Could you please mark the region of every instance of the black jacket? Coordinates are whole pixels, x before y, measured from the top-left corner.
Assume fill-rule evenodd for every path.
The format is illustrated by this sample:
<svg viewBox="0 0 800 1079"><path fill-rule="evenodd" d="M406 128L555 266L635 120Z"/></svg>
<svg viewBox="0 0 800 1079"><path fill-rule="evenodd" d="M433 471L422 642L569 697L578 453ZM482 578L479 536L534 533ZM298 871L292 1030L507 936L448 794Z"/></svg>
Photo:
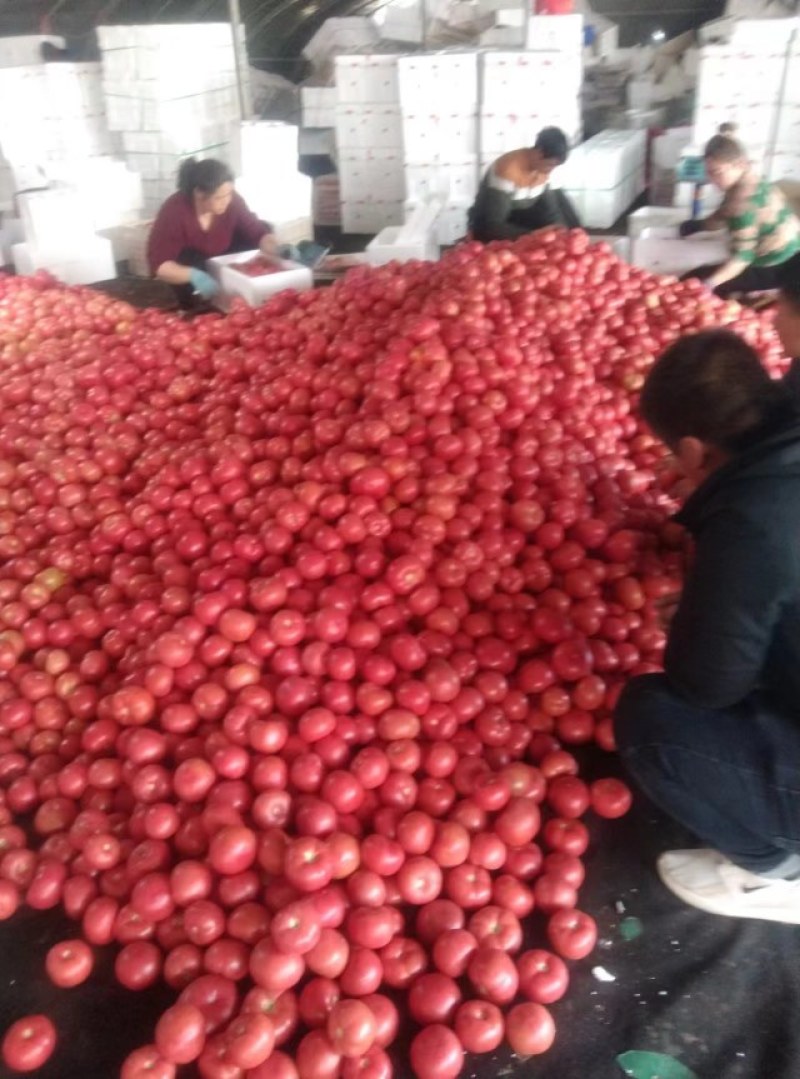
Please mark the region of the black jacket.
<svg viewBox="0 0 800 1079"><path fill-rule="evenodd" d="M695 536L695 555L670 632L665 657L667 679L684 698L702 707L721 709L738 704L758 689L769 704L796 712L800 723L800 413L795 419L715 472L691 495L677 519ZM797 366L789 378L798 378Z"/></svg>

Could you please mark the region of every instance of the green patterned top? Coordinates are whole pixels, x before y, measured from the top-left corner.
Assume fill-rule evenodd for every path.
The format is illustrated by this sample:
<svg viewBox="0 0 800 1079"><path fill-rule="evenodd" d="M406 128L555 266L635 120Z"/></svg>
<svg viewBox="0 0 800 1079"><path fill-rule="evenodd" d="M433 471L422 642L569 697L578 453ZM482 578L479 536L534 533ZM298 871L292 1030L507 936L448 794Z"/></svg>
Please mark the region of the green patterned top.
<svg viewBox="0 0 800 1079"><path fill-rule="evenodd" d="M779 188L749 172L726 196L718 211L713 216L728 228L731 236L732 257L756 266L771 266L781 264L800 251L800 223Z"/></svg>

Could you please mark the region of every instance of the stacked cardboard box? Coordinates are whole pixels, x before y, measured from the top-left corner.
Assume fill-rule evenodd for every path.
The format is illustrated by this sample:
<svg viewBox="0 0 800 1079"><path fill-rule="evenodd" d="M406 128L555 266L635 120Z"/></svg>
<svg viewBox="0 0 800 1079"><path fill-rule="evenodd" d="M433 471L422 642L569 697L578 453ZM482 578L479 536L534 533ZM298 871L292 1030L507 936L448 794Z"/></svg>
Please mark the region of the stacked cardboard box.
<svg viewBox="0 0 800 1079"><path fill-rule="evenodd" d="M403 173L402 168L403 128L399 97L397 56L392 55L367 54L337 57L335 70L337 101L335 109L337 158L340 187L342 227L348 233L374 233L389 225L400 225L403 219Z"/></svg>
<svg viewBox="0 0 800 1079"><path fill-rule="evenodd" d="M109 128L121 135L122 149L129 166L141 175L144 187L144 208L147 215L156 212L161 202L175 189L176 174L181 161L187 156L218 157L228 162L238 172L239 149L235 138L241 113L236 77L236 58L233 38L229 24L200 24L99 27L98 34L103 64L103 84Z"/></svg>
<svg viewBox="0 0 800 1079"><path fill-rule="evenodd" d="M403 179L407 219L423 204L435 199L443 205L436 220L437 240L440 245L451 244L466 234L467 212L474 199L479 179L478 124L479 55L473 51L402 57L399 63L400 100L403 118Z"/></svg>

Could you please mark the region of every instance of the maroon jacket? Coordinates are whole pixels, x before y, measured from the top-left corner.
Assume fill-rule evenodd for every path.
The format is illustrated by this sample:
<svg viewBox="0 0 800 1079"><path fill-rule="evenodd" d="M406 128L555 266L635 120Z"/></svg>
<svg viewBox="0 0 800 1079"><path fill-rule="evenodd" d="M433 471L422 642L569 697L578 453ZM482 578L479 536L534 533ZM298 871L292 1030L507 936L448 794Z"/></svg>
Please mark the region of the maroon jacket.
<svg viewBox="0 0 800 1079"><path fill-rule="evenodd" d="M264 236L272 231L269 225L257 218L250 210L241 196L235 192L226 213L215 217L208 232L202 229L191 201L182 192L176 192L164 202L153 225L148 242L147 254L151 272L155 273L160 265L166 261L180 261L181 253L188 250L209 259L236 250L256 249Z"/></svg>

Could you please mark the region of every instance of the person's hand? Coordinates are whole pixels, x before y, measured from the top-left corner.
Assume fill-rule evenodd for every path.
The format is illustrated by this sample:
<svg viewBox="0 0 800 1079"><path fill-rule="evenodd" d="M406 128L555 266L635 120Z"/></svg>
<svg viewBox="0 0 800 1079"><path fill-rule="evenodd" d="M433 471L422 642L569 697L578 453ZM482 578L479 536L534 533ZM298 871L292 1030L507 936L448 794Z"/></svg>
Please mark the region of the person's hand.
<svg viewBox="0 0 800 1079"><path fill-rule="evenodd" d="M209 300L215 296L219 291L220 287L218 283L211 275L204 271L193 267L190 272L190 282L195 292L199 294L204 300Z"/></svg>
<svg viewBox="0 0 800 1079"><path fill-rule="evenodd" d="M686 238L696 234L704 230L704 223L698 219L691 219L681 223L679 227L679 233L681 238Z"/></svg>

